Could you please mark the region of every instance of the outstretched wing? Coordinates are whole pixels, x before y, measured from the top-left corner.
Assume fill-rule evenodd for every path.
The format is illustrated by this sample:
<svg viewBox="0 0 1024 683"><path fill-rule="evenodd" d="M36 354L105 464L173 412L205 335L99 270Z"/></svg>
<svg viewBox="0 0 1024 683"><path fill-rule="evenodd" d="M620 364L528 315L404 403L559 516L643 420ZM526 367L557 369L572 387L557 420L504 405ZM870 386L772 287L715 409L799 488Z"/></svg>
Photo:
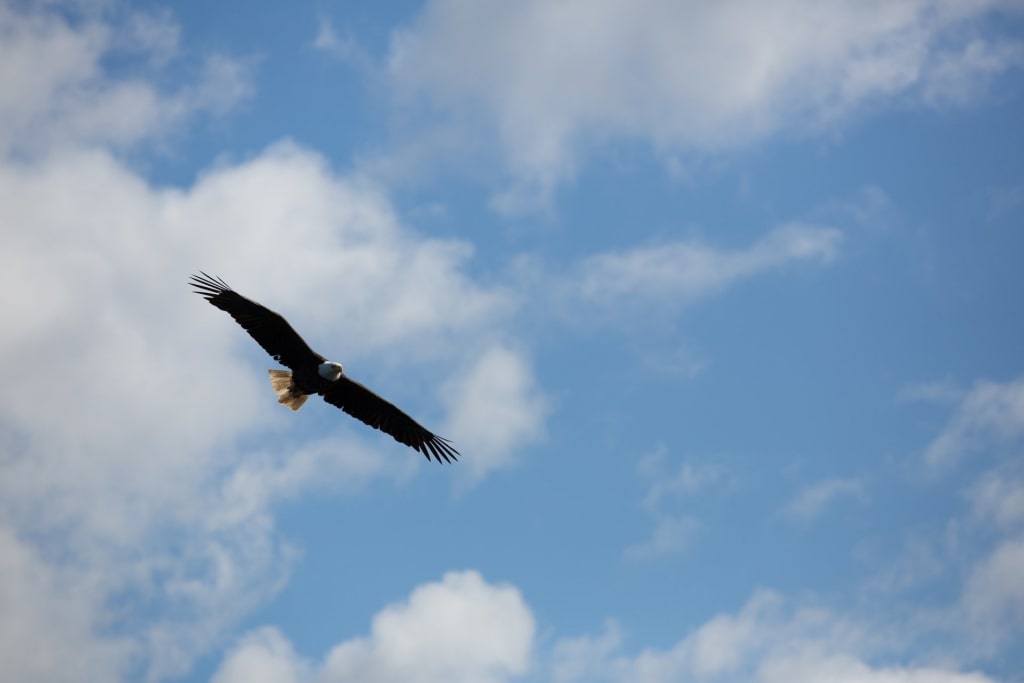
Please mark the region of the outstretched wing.
<svg viewBox="0 0 1024 683"><path fill-rule="evenodd" d="M298 367L323 362L324 358L312 350L281 315L235 292L224 281L202 273L191 277L190 284L195 288L195 292L201 295L213 305L231 315L237 323L243 327L255 341L277 361L294 370Z"/></svg>
<svg viewBox="0 0 1024 683"><path fill-rule="evenodd" d="M419 424L408 415L358 382L352 381L343 375L322 394L325 401L340 408L346 413L368 425L389 434L398 442L411 447L422 454L429 460L432 455L437 462L457 460L459 453L447 440L434 434Z"/></svg>

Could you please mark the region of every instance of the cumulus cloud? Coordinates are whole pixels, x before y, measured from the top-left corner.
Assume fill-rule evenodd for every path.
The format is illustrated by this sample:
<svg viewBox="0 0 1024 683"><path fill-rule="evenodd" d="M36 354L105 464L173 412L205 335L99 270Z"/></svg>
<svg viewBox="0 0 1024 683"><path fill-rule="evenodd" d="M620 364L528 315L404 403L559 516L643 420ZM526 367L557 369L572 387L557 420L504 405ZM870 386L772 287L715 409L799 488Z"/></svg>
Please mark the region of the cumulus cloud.
<svg viewBox="0 0 1024 683"><path fill-rule="evenodd" d="M381 376L401 371L424 387L441 378L437 362L455 364L454 340L489 333L513 305L503 292L478 286L460 272L470 250L463 243L423 239L400 226L382 195L332 175L318 156L286 144L238 166L222 166L185 191L151 187L101 149L67 152L30 166L0 165L0 223L16 227L0 236L1 306L11 332L0 339L3 375L17 389L0 396L0 421L6 441L0 464L0 525L13 537L61 539L59 544L35 553L76 590L46 600L103 622L105 602L123 594L146 595L124 652L147 662L153 677L180 671L235 620L276 590L287 575L290 551L275 535L268 507L311 487L409 476L413 455L343 419L319 441L292 443L282 455L254 445L252 439L296 438L289 426L310 417L282 415L272 398L264 369L272 364L236 325L188 291L184 278L199 265L223 275L240 289L287 313L308 340L335 339L334 352L357 377L366 358L402 358L401 365L382 365ZM505 399L520 399L528 367L518 356L509 364L482 365L483 380L499 380L491 406L507 409L488 417L492 435L491 452L506 456L543 418L530 412L526 424ZM416 414L434 397L427 390L418 409L397 389L389 394ZM147 600L175 602L174 611L148 610ZM5 610L0 620L21 621L24 613Z"/></svg>
<svg viewBox="0 0 1024 683"><path fill-rule="evenodd" d="M642 647L638 652L627 652L623 626L609 619L601 633L539 641L532 609L514 586L488 583L476 571L448 572L441 580L416 587L407 600L386 607L374 616L369 634L338 643L319 661L298 656L285 635L270 627L257 629L240 639L221 664L212 683L252 681L271 683L409 681L413 683L459 682L502 683L518 680L526 673L557 683L595 682L634 683L668 683L683 680L712 683L739 680L769 683L832 681L839 683L993 683L986 675L962 671L946 662L921 659L912 664L896 664L891 652L896 641L886 631L895 628L902 638L917 625L903 623L881 627L843 617L819 605L799 603L770 590L757 590L737 611L717 613L667 647Z"/></svg>
<svg viewBox="0 0 1024 683"><path fill-rule="evenodd" d="M499 344L487 348L469 367L449 382L444 391L449 411L449 428L451 433L460 435L467 457L462 461L469 473L469 481L477 481L491 471L509 465L516 450L542 437L545 418L549 411L548 401L539 388L528 363L522 355Z"/></svg>
<svg viewBox="0 0 1024 683"><path fill-rule="evenodd" d="M407 26L393 35L388 65L395 90L404 98L420 98L461 121L474 117L496 133L507 163L526 189L542 196L557 182L570 176L586 143L618 138L643 140L662 150L720 150L751 144L773 133L817 131L881 101L899 99L930 103L967 102L983 92L992 78L1024 62L1020 40L997 30L976 31L977 19L1020 10L1019 4L990 0L966 3L944 0L815 2L811 0L778 3L738 0L708 4L658 0L549 3L537 0L509 5L499 2L466 3L455 0L434 0ZM512 195L508 208L524 204Z"/></svg>
<svg viewBox="0 0 1024 683"><path fill-rule="evenodd" d="M434 389L459 371L462 345L479 347L500 330L518 304L505 289L480 285L463 272L473 250L463 241L430 239L402 225L382 191L356 178L336 175L320 155L284 142L239 163L220 163L183 188L155 186L116 157L124 146L158 138L197 110L226 111L246 93L247 77L237 61L213 54L203 57L199 74L171 93L157 88L142 73L116 79L103 69L118 49L145 55L143 69L157 69L178 56L177 28L169 14L86 14L72 21L71 12L38 5L0 8L0 225L0 306L6 323L0 339L0 370L8 388L0 397L0 654L6 679L29 681L79 680L84 670L97 680L158 680L186 672L197 656L217 646L240 619L281 589L297 554L275 530L274 505L308 491L351 492L379 479L403 480L421 466L417 455L316 401L294 416L276 406L264 369L274 364L231 320L190 292L185 278L200 267L223 277L247 294L285 313L315 347L346 362L346 368L419 416L440 398ZM336 427L305 430L328 410ZM511 435L500 414L490 423L500 434Z"/></svg>
<svg viewBox="0 0 1024 683"><path fill-rule="evenodd" d="M236 644L212 679L210 683L302 683L311 680L309 665L298 656L288 639L278 630L272 627L264 627L246 635Z"/></svg>
<svg viewBox="0 0 1024 683"><path fill-rule="evenodd" d="M414 683L498 683L516 678L528 669L535 630L533 614L515 587L488 583L475 571L448 572L440 581L417 587L405 602L386 607L373 618L370 635L342 642L331 649L322 663L314 667L298 657L285 637L273 628L263 628L246 636L228 656L214 678L213 683L247 683L260 680L269 683L296 683L300 681L382 683L399 680Z"/></svg>
<svg viewBox="0 0 1024 683"><path fill-rule="evenodd" d="M952 465L967 455L984 448L991 448L1016 441L1024 435L1024 377L1004 383L980 381L965 395L942 431L927 447L924 454L925 463L934 468Z"/></svg>

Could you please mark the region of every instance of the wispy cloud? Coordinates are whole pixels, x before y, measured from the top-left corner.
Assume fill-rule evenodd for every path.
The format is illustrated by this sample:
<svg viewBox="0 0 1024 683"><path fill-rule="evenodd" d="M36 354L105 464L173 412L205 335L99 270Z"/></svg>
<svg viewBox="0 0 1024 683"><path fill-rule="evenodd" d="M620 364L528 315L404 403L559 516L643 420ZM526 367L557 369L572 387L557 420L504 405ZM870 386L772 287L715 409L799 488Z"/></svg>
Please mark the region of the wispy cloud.
<svg viewBox="0 0 1024 683"><path fill-rule="evenodd" d="M627 547L625 551L625 556L628 560L637 561L668 555L673 555L683 551L690 545L702 528L702 524L696 517L685 515L664 515L658 514L656 518L652 534L647 540Z"/></svg>
<svg viewBox="0 0 1024 683"><path fill-rule="evenodd" d="M642 477L652 482L642 501L642 506L654 521L650 537L626 548L624 555L629 561L640 561L682 552L692 544L701 532L703 524L699 518L686 510L687 501L711 487L721 483L723 477L721 469L714 466L684 462L675 468L668 465L668 451L662 443L656 448L639 459L638 470Z"/></svg>
<svg viewBox="0 0 1024 683"><path fill-rule="evenodd" d="M677 501L691 495L695 494L720 481L721 473L719 469L711 466L697 466L685 461L674 474L664 473L656 477L643 501L643 505L649 510L657 510L665 502L671 500Z"/></svg>
<svg viewBox="0 0 1024 683"><path fill-rule="evenodd" d="M964 30L982 18L1020 10L1013 3L955 3L933 0L883 4L846 1L823 4L807 0L779 4L744 0L706 5L650 1L641 5L623 0L561 4L556 10L541 0L517 3L514 9L499 2L464 3L453 0L434 0L406 27L394 34L388 64L394 89L404 98L416 97L459 120L474 117L495 134L507 165L517 177L510 206L529 206L528 193L543 198L554 185L572 176L579 158L598 141L623 138L645 140L658 150L723 150L751 144L780 131L817 132L887 100L933 104L968 103L983 95L993 78L1024 63L1019 38L1000 31Z"/></svg>
<svg viewBox="0 0 1024 683"><path fill-rule="evenodd" d="M866 499L864 484L860 479L852 478L834 478L824 480L806 487L784 506L781 512L786 517L794 521L805 523L812 521L819 517L826 507L843 498L852 498L862 502Z"/></svg>
<svg viewBox="0 0 1024 683"><path fill-rule="evenodd" d="M1019 638L1019 628L1024 619L1024 582L1020 581L1024 573L1024 537L1019 536L1002 540L990 555L974 567L966 582L962 599L962 605L972 626L972 639L977 640L991 650L1005 645Z"/></svg>
<svg viewBox="0 0 1024 683"><path fill-rule="evenodd" d="M580 294L585 299L605 301L628 297L668 297L690 300L723 288L740 279L791 260L814 259L828 260L834 256L841 235L837 230L797 226L792 226L776 230L744 251L727 252L696 243L677 242L656 246L602 254L590 257L581 266Z"/></svg>
<svg viewBox="0 0 1024 683"><path fill-rule="evenodd" d="M745 249L727 250L692 241L677 241L664 244L595 254L583 260L563 286L568 293L584 303L601 308L629 307L656 302L676 308L717 293L741 281L789 264L803 261L827 263L836 257L843 233L833 228L796 224L790 224L774 229Z"/></svg>
<svg viewBox="0 0 1024 683"><path fill-rule="evenodd" d="M1010 528L1024 521L1024 480L1002 470L997 469L986 473L975 482L968 491L968 498L971 502L974 515L979 519L992 521L1002 528Z"/></svg>
<svg viewBox="0 0 1024 683"><path fill-rule="evenodd" d="M980 380L965 395L942 431L926 448L924 454L925 463L934 468L952 465L970 453L980 449L1015 441L1024 436L1024 377L1004 383Z"/></svg>
<svg viewBox="0 0 1024 683"><path fill-rule="evenodd" d="M321 18L318 23L317 33L312 42L312 47L342 62L362 68L368 69L372 67L373 61L350 31L344 31L340 35L330 20L326 18Z"/></svg>
<svg viewBox="0 0 1024 683"><path fill-rule="evenodd" d="M914 402L941 403L953 403L958 402L965 396L966 390L949 379L943 379L909 385L901 389L898 394L898 398L903 401Z"/></svg>
<svg viewBox="0 0 1024 683"><path fill-rule="evenodd" d="M109 78L104 73L103 62L125 52L150 54L150 68L154 75L177 55L178 27L169 13L148 14L128 11L115 24L87 15L74 25L62 13L4 6L0 10L0 31L5 37L0 50L0 152L32 155L85 141L125 147L166 135L200 112L223 114L251 94L252 68L246 61L215 53L205 57L193 84L175 91L164 91L143 78Z"/></svg>

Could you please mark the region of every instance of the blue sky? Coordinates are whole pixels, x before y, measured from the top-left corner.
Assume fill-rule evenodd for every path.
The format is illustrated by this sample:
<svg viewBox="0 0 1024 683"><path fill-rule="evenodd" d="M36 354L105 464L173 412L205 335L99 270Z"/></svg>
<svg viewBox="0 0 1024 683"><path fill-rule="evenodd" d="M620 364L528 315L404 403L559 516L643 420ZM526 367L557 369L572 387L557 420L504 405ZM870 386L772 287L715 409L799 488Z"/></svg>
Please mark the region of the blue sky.
<svg viewBox="0 0 1024 683"><path fill-rule="evenodd" d="M804 681L962 683L1024 680L1024 268L1024 6L1011 0L872 2L432 2L416 3L0 3L0 372L8 386L0 398L0 679L24 681L169 681L239 683ZM276 404L265 371L275 365L233 321L190 292L186 277L202 268L287 317L312 346L458 446L464 458L440 467L317 400L293 415Z"/></svg>

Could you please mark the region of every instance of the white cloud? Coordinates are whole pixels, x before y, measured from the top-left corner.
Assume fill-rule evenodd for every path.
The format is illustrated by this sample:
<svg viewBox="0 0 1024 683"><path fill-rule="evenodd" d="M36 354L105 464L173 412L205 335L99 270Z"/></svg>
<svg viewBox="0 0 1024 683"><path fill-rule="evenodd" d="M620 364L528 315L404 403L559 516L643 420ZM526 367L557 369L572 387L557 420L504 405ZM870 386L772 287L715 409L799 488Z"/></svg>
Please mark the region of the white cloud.
<svg viewBox="0 0 1024 683"><path fill-rule="evenodd" d="M330 491L349 490L375 478L406 478L419 457L334 411L338 432L305 439L305 426L324 407L314 402L298 415L284 414L274 401L264 369L274 365L234 323L190 292L185 277L200 266L222 275L244 292L284 312L314 345L346 362L347 371L366 382L370 357L384 378L397 373L406 381L374 386L415 414L438 397L429 387L443 382L465 341L492 335L515 305L503 291L478 286L460 271L470 251L463 243L425 239L399 225L385 198L357 182L333 176L315 154L284 144L241 164L210 171L188 190L153 188L100 149L67 151L27 165L0 163L0 222L14 228L0 235L0 306L9 325L0 342L0 370L11 389L0 396L0 425L6 441L0 464L0 528L18 538L48 538L56 545L29 548L40 563L61 576L69 590L24 608L70 623L83 611L91 638L68 638L68 643L118 652L117 668L145 667L154 679L183 671L196 655L215 645L234 622L277 590L286 578L293 553L275 534L271 505L315 487ZM490 447L505 458L544 417L529 413L524 425L513 412L488 415L493 433ZM507 380L495 400L535 396L513 381L530 375L524 360L516 356L484 379ZM290 448L277 453L239 444L257 437L287 439ZM3 610L0 623L29 623L26 611ZM128 594L133 597L115 619L106 604ZM4 674L20 680L31 673L8 669ZM38 595L19 571L26 595ZM331 349L316 342L334 339Z"/></svg>
<svg viewBox="0 0 1024 683"><path fill-rule="evenodd" d="M273 627L264 627L248 634L237 644L212 678L211 683L302 683L311 680L309 665L301 659L285 636Z"/></svg>
<svg viewBox="0 0 1024 683"><path fill-rule="evenodd" d="M545 419L549 411L548 401L539 389L526 360L518 353L498 344L489 347L460 375L452 379L444 391L449 412L449 428L451 433L460 435L463 457L459 463L468 471L470 481L478 480L493 470L509 465L516 450L542 437Z"/></svg>
<svg viewBox="0 0 1024 683"><path fill-rule="evenodd" d="M104 60L128 52L149 54L151 69L157 69L172 59L178 51L178 27L168 12L149 14L129 11L116 25L92 16L83 16L75 26L62 13L38 7L13 9L8 3L0 7L0 90L0 152L34 155L87 141L123 147L166 134L199 112L223 113L251 93L249 70L243 63L224 56L208 56L195 85L170 93L162 92L141 77L109 79L103 69Z"/></svg>
<svg viewBox="0 0 1024 683"><path fill-rule="evenodd" d="M524 673L529 665L535 630L533 615L516 588L508 585L487 583L476 571L448 572L441 581L418 586L405 602L387 607L375 615L369 636L345 641L332 648L313 674L307 674L311 666L299 658L285 638L274 629L264 628L249 635L229 654L212 683L248 683L252 681L271 683L295 683L299 681L381 683L400 680L415 683L498 683L511 680Z"/></svg>
<svg viewBox="0 0 1024 683"><path fill-rule="evenodd" d="M809 522L817 518L826 506L843 497L853 498L863 502L865 497L864 486L862 480L849 478L845 479L833 478L824 480L806 487L793 499L784 506L782 513L787 517L795 521L804 522Z"/></svg>
<svg viewBox="0 0 1024 683"><path fill-rule="evenodd" d="M113 681L118 679L124 662L131 652L129 639L100 637L95 631L95 590L88 582L68 581L65 573L39 556L31 546L20 540L12 530L0 523L0 666L4 678L28 683L80 682L83 670L99 679Z"/></svg>
<svg viewBox="0 0 1024 683"><path fill-rule="evenodd" d="M924 454L925 463L934 468L952 465L968 454L984 448L991 448L1004 444L1011 443L1024 436L1024 377L1005 383L980 381L966 394L940 434L927 447Z"/></svg>
<svg viewBox="0 0 1024 683"><path fill-rule="evenodd" d="M976 29L978 18L1019 10L1019 3L994 1L912 0L900 3L851 0L826 3L803 0L781 3L738 0L708 4L661 0L546 3L540 0L516 3L433 0L410 25L394 34L388 65L395 90L405 99L418 97L461 122L476 118L496 133L503 154L520 181L501 201L509 208L530 204L524 195L544 196L555 183L572 175L580 153L588 143L620 138L644 140L659 150L716 150L749 144L777 132L811 133L889 98L929 102L965 102L981 93L992 78L1022 63L1021 43L1014 36Z"/></svg>
<svg viewBox="0 0 1024 683"><path fill-rule="evenodd" d="M826 682L843 683L989 683L993 680L981 674L960 672L946 664L876 665L871 662L872 653L885 649L882 638L863 626L841 618L826 610L812 607L795 607L776 593L760 590L735 614L720 614L711 618L694 631L665 649L647 648L634 655L622 653L619 648L622 640L614 623L603 636L571 639L556 647L553 669L558 683L611 681L617 683L670 683L682 680L711 683L742 680L758 683Z"/></svg>
<svg viewBox="0 0 1024 683"><path fill-rule="evenodd" d="M196 109L223 110L243 96L248 83L237 62L214 55L205 57L205 72L170 95L141 80L113 80L102 70L113 49L143 52L153 69L175 56L178 28L162 13L114 26L100 12L73 22L48 5L16 10L0 7L0 225L0 306L5 322L0 341L0 372L7 388L0 396L0 661L4 680L79 681L84 671L101 680L157 680L186 672L198 656L218 646L238 621L281 589L297 554L275 531L273 505L308 491L348 492L376 479L403 479L420 466L419 456L317 401L295 416L276 405L264 369L274 365L237 325L189 291L185 278L200 267L223 277L244 292L287 314L313 345L337 357L358 380L371 381L370 358L382 382L374 387L417 415L438 399L438 390L461 360L457 350L500 333L517 303L504 289L480 286L463 272L472 249L461 241L428 239L401 226L384 194L358 179L337 177L318 155L284 142L239 164L221 163L186 188L155 187L117 160L109 148L158 136ZM330 414L337 431L307 431L320 414Z"/></svg>
<svg viewBox="0 0 1024 683"><path fill-rule="evenodd" d="M652 324L651 312L656 312L655 322L755 277L802 263L831 264L839 254L844 234L835 228L791 222L772 229L743 248L724 248L693 239L593 253L561 267L553 267L530 255L520 255L512 261L510 272L521 290L529 292L530 312L550 315L553 324L586 327L613 324L617 327L629 327L622 322L631 318L644 329ZM647 364L669 372L693 375L701 371L706 362L694 360L690 352L684 348L670 355L659 357L646 356Z"/></svg>
<svg viewBox="0 0 1024 683"><path fill-rule="evenodd" d="M576 276L566 284L574 295L589 303L609 306L667 300L678 306L720 291L739 281L795 261L816 261L826 263L835 258L842 235L837 229L793 224L775 229L746 249L734 251L721 250L695 242L676 242L655 246L598 254L585 259L577 270Z"/></svg>
<svg viewBox="0 0 1024 683"><path fill-rule="evenodd" d="M228 653L212 683L237 683L250 680L283 683L314 681L321 683L407 681L412 683L459 682L502 683L520 679L529 670L536 679L565 683L671 683L681 680L712 683L740 680L765 683L832 681L838 683L992 683L986 674L961 671L945 653L929 657L919 652L909 659L902 648L922 626L920 618L863 622L845 617L815 603L802 603L768 590L757 590L738 611L715 614L666 647L640 647L636 652L625 651L626 635L619 623L608 619L602 634L537 640L533 612L514 586L489 584L476 571L448 572L441 581L418 586L406 601L383 608L373 619L369 635L340 642L318 663L297 655L285 636L274 628L261 628L248 634ZM1015 562L1004 568L1011 578ZM998 556L991 564L1005 564Z"/></svg>

